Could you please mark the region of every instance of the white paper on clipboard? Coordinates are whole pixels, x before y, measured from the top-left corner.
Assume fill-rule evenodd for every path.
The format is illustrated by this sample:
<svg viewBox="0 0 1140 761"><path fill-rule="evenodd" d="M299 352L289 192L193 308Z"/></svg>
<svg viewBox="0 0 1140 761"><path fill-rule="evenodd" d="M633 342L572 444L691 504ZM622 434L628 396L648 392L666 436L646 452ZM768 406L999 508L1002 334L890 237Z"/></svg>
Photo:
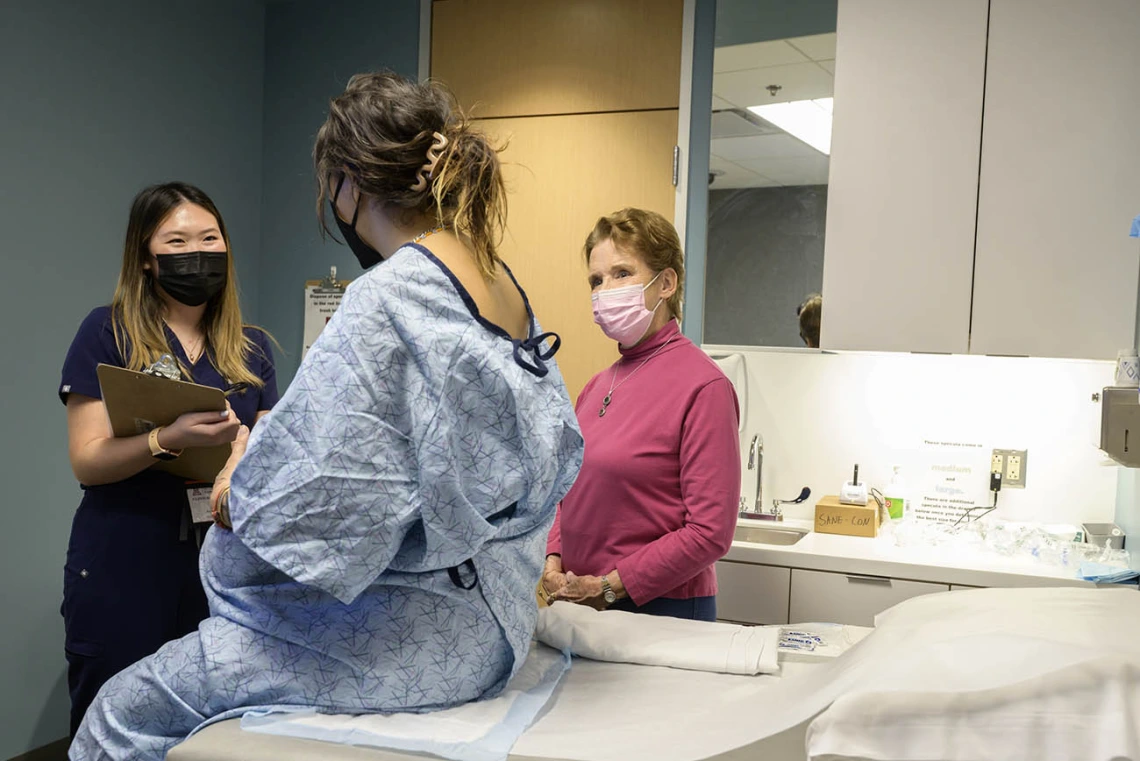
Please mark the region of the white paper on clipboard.
<svg viewBox="0 0 1140 761"><path fill-rule="evenodd" d="M302 358L303 359L339 306L348 282L327 279L322 281L310 281L306 283Z"/></svg>

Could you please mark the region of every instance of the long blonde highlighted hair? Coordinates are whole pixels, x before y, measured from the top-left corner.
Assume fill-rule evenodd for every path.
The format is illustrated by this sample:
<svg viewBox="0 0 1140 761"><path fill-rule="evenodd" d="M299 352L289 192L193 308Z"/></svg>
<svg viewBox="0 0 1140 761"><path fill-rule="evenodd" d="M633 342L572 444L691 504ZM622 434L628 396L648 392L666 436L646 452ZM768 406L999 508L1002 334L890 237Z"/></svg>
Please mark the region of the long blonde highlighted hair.
<svg viewBox="0 0 1140 761"><path fill-rule="evenodd" d="M147 187L137 195L131 207L120 274L112 303L112 322L117 345L129 369L141 370L154 363L164 354L174 355L166 336L163 302L154 279L144 267L151 259L150 241L163 220L181 204L190 203L206 209L216 220L227 250L227 274L225 287L207 302L202 324L208 358L221 376L233 387L264 387L264 381L249 369L249 357L261 349L244 333L231 245L222 216L213 202L203 191L187 183L174 182ZM182 367L183 375L189 377L188 368Z"/></svg>
<svg viewBox="0 0 1140 761"><path fill-rule="evenodd" d="M493 280L501 260L498 251L507 217L507 195L498 154L504 148L473 127L448 88L438 81L417 82L389 71L354 75L349 81L345 92L331 100L328 118L317 133L313 155L318 186L317 212L323 231L330 233L325 206L335 192L339 176L347 173L358 189L392 207L426 214L468 239L478 268L485 280ZM417 182L438 133L447 139L429 181L421 186Z"/></svg>

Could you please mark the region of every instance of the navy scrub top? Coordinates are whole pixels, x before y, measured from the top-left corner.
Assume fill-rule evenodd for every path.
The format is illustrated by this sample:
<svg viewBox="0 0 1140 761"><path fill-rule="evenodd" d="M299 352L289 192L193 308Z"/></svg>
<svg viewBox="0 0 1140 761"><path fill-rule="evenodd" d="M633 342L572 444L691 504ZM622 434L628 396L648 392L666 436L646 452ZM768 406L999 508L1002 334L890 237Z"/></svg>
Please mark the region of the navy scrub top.
<svg viewBox="0 0 1140 761"><path fill-rule="evenodd" d="M116 344L110 307L101 307L92 311L81 325L65 359L59 393L60 398L65 404L70 393L101 399L101 392L96 372L99 363L123 367L127 364ZM102 506L167 511L178 517L187 505L185 480L166 472L148 469L120 482L93 487L83 486L85 507ZM255 344L248 360L250 370L266 382L263 388L250 387L230 394L228 400L241 422L247 426L253 426L258 412L271 409L279 398L273 359L268 337L260 330L247 327L244 332ZM192 382L227 390L231 385L218 373L205 353L190 370ZM166 337L174 355L185 366L190 366L182 346L172 331L166 327Z"/></svg>

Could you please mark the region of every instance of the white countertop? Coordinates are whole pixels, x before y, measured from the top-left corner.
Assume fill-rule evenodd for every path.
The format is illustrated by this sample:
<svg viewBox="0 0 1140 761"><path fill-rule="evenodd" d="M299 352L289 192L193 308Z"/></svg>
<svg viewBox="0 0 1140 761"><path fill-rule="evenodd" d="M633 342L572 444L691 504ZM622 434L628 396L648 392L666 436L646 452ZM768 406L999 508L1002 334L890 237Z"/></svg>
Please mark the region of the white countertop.
<svg viewBox="0 0 1140 761"><path fill-rule="evenodd" d="M988 587L1096 586L1092 583L1077 579L1073 570L1056 568L1028 559L1002 558L947 548L898 547L889 535L869 538L814 533L811 521L786 520L781 522L748 521L749 525L757 525L775 529L782 527L804 529L811 531L794 545L782 546L735 541L724 560L774 566L894 578L954 585Z"/></svg>

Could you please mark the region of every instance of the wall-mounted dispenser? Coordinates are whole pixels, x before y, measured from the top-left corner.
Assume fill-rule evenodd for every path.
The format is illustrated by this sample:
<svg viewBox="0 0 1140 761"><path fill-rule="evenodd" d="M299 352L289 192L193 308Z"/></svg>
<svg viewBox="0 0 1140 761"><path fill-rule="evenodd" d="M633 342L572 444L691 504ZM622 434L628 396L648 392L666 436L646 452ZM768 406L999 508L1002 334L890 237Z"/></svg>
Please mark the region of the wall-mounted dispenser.
<svg viewBox="0 0 1140 761"><path fill-rule="evenodd" d="M1128 467L1140 467L1140 395L1136 387L1108 387L1103 389L1101 396L1101 413L1100 448L1118 464Z"/></svg>

